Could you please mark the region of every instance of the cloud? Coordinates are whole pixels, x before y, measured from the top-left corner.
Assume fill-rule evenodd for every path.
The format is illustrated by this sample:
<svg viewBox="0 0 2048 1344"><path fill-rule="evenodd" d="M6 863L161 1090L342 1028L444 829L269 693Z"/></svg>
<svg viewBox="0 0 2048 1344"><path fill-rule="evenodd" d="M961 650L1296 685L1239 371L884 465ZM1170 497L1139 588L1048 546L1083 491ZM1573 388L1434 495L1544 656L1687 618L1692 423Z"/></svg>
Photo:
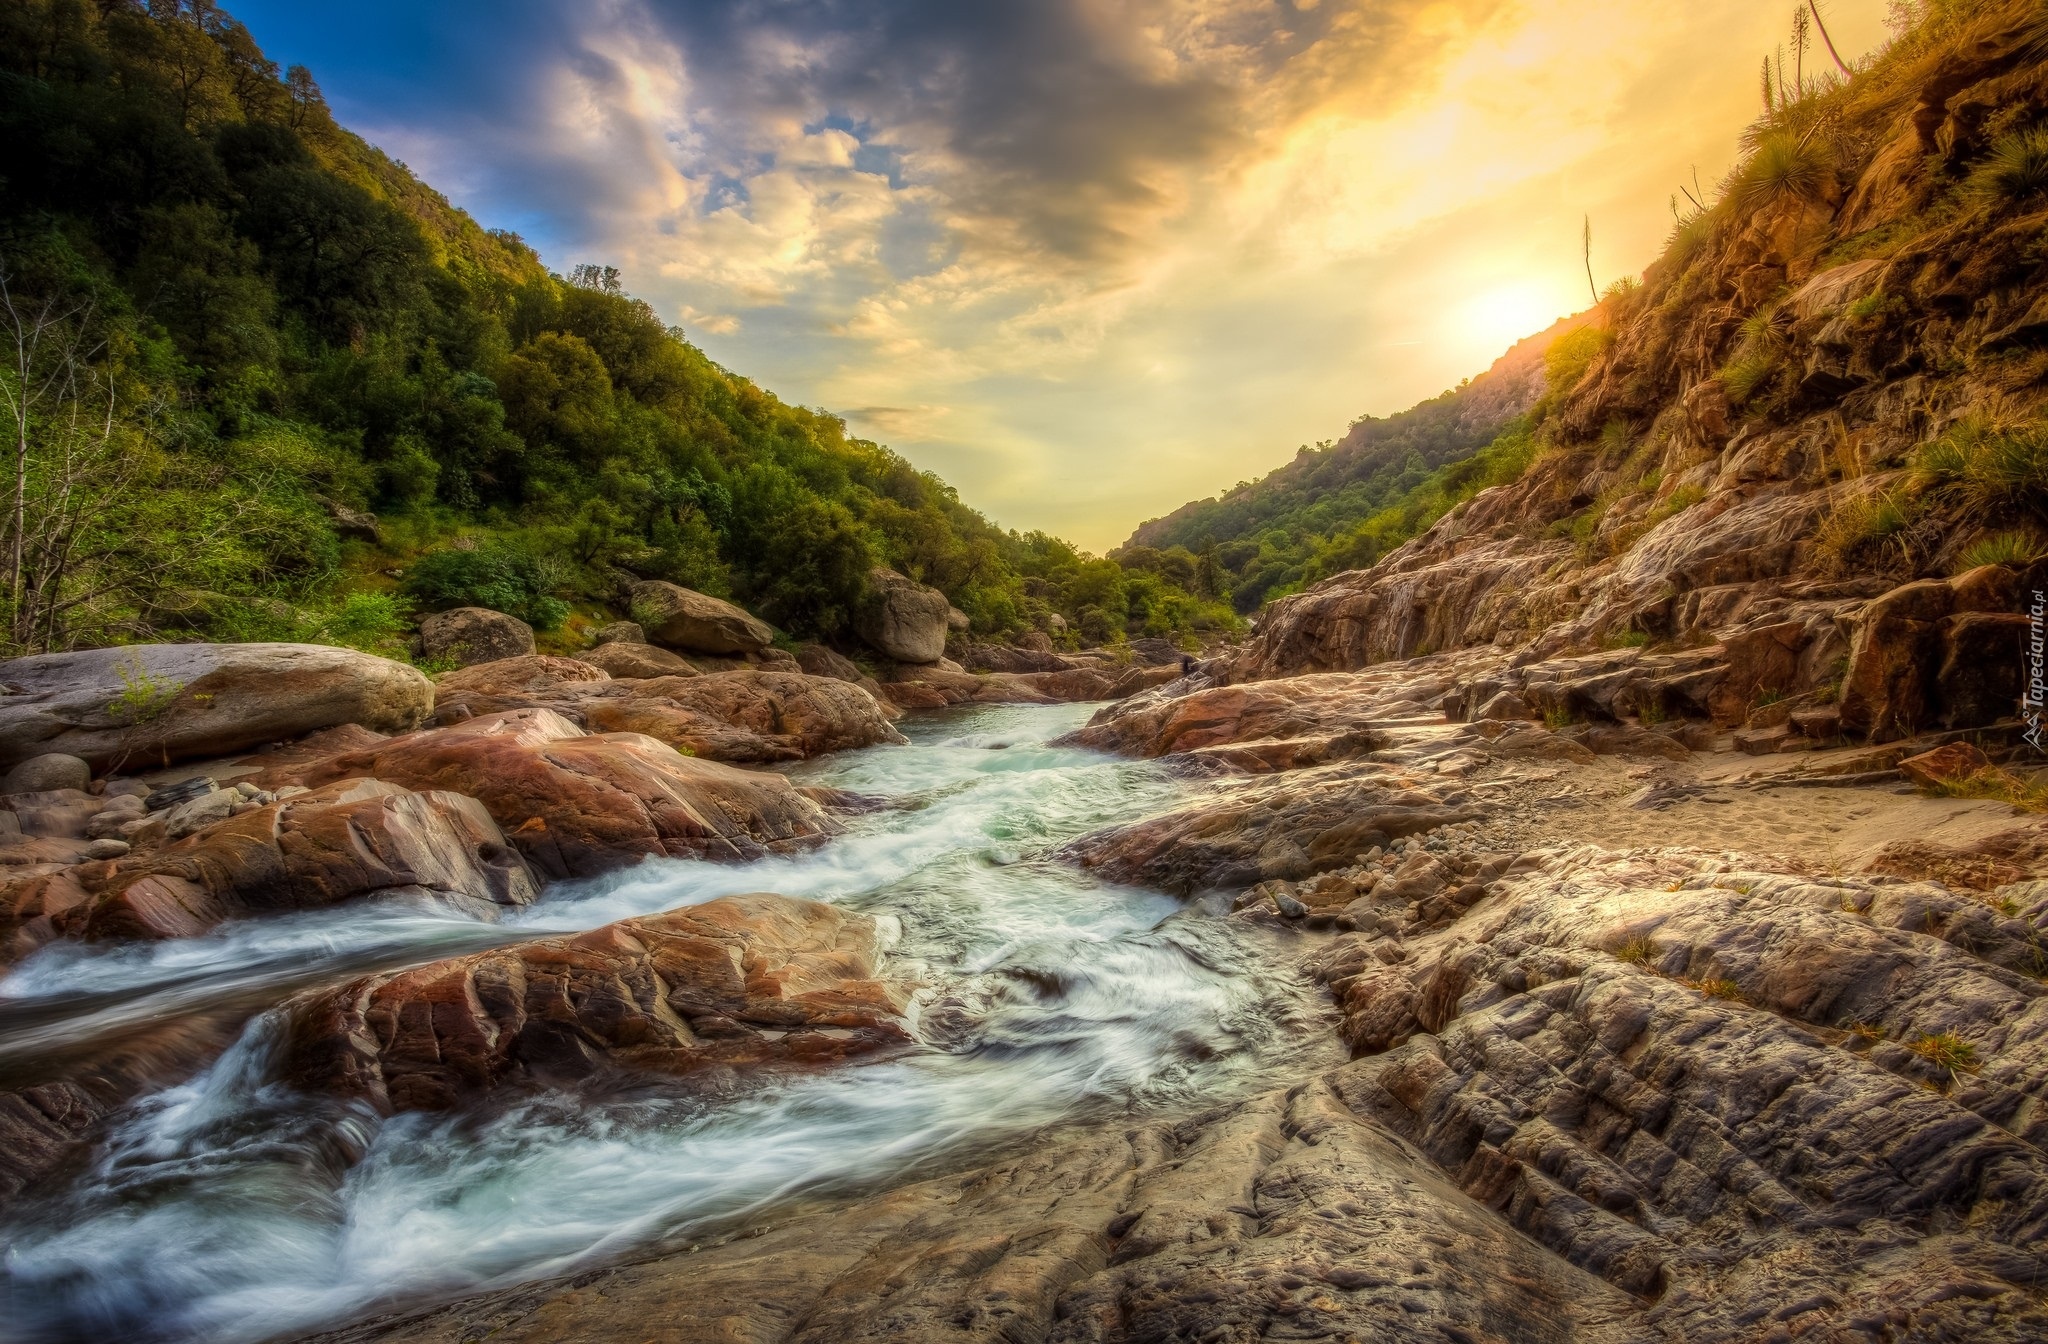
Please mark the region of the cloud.
<svg viewBox="0 0 2048 1344"><path fill-rule="evenodd" d="M1576 233L1590 212L1602 279L1641 269L1668 227L1664 197L1695 163L1710 182L1726 167L1750 98L1756 54L1781 39L1781 18L1738 0L1675 6L1636 0L659 0L460 0L441 6L302 7L262 0L242 10L269 43L264 11L315 48L312 63L343 113L491 223L527 231L555 266L604 260L727 365L804 404L851 407L850 421L946 476L1001 521L1111 546L1138 520L1272 467L1366 411L1384 414L1456 382L1497 355L1519 314L1562 313L1585 302ZM1879 36L1880 0L1840 0L1827 10L1839 44L1861 51ZM333 39L349 23L365 25L359 49ZM333 74L317 52L357 54ZM394 70L389 51L420 51Z"/></svg>

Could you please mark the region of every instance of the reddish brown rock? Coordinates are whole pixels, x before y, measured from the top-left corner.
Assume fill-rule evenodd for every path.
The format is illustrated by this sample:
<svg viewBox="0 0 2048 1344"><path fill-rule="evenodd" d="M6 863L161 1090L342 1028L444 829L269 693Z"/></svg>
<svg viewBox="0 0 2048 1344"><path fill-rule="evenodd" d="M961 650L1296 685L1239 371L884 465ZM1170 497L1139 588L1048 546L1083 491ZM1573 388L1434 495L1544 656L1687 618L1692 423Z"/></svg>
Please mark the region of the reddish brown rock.
<svg viewBox="0 0 2048 1344"><path fill-rule="evenodd" d="M633 733L590 735L549 709L525 709L480 716L452 727L427 730L322 760L265 773L265 786L370 777L421 789L443 789L477 798L524 856L548 877L589 876L629 864L645 856L737 860L802 848L836 832L838 827L780 776L742 771L715 762L691 759L653 738Z"/></svg>
<svg viewBox="0 0 2048 1344"><path fill-rule="evenodd" d="M1955 742L1900 760L1897 768L1916 784L1926 787L1957 783L1994 767L1983 751L1970 743Z"/></svg>
<svg viewBox="0 0 2048 1344"><path fill-rule="evenodd" d="M293 1005L282 1074L301 1088L362 1099L384 1111L449 1109L502 1088L566 1086L603 1073L651 1073L676 1076L777 1064L821 1065L911 1040L906 1014L913 985L880 977L882 941L874 920L835 906L770 894L726 898L660 915L618 922L581 935L532 942L359 980Z"/></svg>
<svg viewBox="0 0 2048 1344"><path fill-rule="evenodd" d="M610 680L604 668L576 659L545 655L526 655L477 664L443 674L436 681L437 709L459 693L486 698L532 695L565 687Z"/></svg>
<svg viewBox="0 0 2048 1344"><path fill-rule="evenodd" d="M1327 744L1320 758L1362 754L1380 744L1381 704L1391 696L1381 679L1349 674L1321 674L1207 689L1176 698L1139 697L1098 713L1089 725L1061 739L1062 743L1149 757L1264 741L1312 741Z"/></svg>
<svg viewBox="0 0 2048 1344"><path fill-rule="evenodd" d="M1943 649L1941 621L1953 608L1954 592L1945 581L1926 580L1899 587L1866 605L1858 621L1839 703L1843 726L1879 742L1895 741L1932 726L1935 718L1934 690Z"/></svg>
<svg viewBox="0 0 2048 1344"><path fill-rule="evenodd" d="M445 722L521 709L544 708L594 732L641 732L686 754L709 760L755 764L804 759L826 752L901 741L880 702L863 686L793 671L752 667L743 670L620 680L543 682L530 690L515 687L499 692L455 688L444 693L436 715Z"/></svg>
<svg viewBox="0 0 2048 1344"><path fill-rule="evenodd" d="M1354 863L1367 852L1442 826L1480 818L1477 808L1448 806L1425 790L1401 786L1375 774L1356 778L1325 771L1293 773L1274 782L1239 788L1158 817L1089 834L1061 848L1058 855L1107 880L1187 895L1202 890L1240 888L1265 880L1297 880Z"/></svg>
<svg viewBox="0 0 2048 1344"><path fill-rule="evenodd" d="M602 670L615 679L652 679L664 677L686 677L698 675L698 669L682 657L665 649L639 642L615 641L602 644L581 654L578 660Z"/></svg>
<svg viewBox="0 0 2048 1344"><path fill-rule="evenodd" d="M476 799L438 791L415 792L372 778L353 778L232 816L160 850L116 860L90 862L14 883L0 892L0 921L12 928L15 955L54 937L149 939L194 936L229 918L315 908L364 899L431 896L484 917L534 900L539 884Z"/></svg>
<svg viewBox="0 0 2048 1344"><path fill-rule="evenodd" d="M643 682L622 693L589 696L580 703L587 725L596 732L641 732L707 759L755 762L804 759L828 752L903 741L871 694L861 687L841 680L780 671L736 671L685 679L660 679Z"/></svg>

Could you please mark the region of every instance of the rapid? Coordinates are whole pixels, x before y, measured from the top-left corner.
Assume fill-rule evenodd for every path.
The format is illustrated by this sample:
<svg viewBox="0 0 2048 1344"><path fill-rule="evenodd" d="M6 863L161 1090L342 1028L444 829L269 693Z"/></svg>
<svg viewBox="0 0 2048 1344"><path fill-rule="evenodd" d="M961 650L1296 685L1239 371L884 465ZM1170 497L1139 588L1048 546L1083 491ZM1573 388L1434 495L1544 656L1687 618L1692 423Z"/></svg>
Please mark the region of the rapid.
<svg viewBox="0 0 2048 1344"><path fill-rule="evenodd" d="M857 1196L994 1155L1051 1126L1197 1108L1281 1076L1328 1040L1320 999L1243 929L1224 927L1214 909L1101 883L1045 855L1059 841L1168 807L1188 786L1158 766L1047 745L1086 718L1088 706L997 706L915 715L902 725L912 744L846 753L791 769L797 779L888 799L816 852L740 865L653 861L603 880L556 885L533 907L494 925L419 906L342 909L226 926L203 938L149 945L48 947L0 982L0 1071L185 1014L230 1009L250 1016L236 1041L201 1075L132 1103L64 1188L16 1206L0 1231L0 1338L27 1343L105 1339L254 1341L290 1337L358 1317L733 1234L808 1202ZM757 890L838 902L888 920L899 933L892 954L927 982L912 1049L816 1072L764 1075L722 1096L546 1094L481 1113L390 1117L293 1092L274 1078L275 1005L296 992L356 975Z"/></svg>

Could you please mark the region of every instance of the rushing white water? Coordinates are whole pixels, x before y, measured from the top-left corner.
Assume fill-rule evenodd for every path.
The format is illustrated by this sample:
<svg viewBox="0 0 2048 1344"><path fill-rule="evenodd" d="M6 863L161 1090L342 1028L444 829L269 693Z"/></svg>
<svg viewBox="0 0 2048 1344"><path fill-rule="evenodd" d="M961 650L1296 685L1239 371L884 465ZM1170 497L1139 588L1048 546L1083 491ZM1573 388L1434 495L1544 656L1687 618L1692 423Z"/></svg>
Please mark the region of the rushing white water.
<svg viewBox="0 0 2048 1344"><path fill-rule="evenodd" d="M1180 787L1155 767L1045 746L1085 709L998 707L929 716L906 724L912 747L870 749L798 768L800 777L893 800L817 853L738 866L654 862L606 880L559 886L531 910L495 927L424 910L337 911L237 926L179 944L45 951L0 986L6 1009L32 1015L43 1046L93 1021L175 1011L227 991L269 997L372 965L405 964L543 932L577 930L737 892L767 890L837 901L901 922L900 956L920 960L936 989L919 1049L810 1074L767 1078L717 1098L543 1096L485 1115L388 1118L294 1093L271 1079L272 1021L260 1015L213 1069L133 1105L81 1177L63 1195L19 1209L1 1234L0 1333L25 1341L136 1339L260 1340L305 1331L376 1308L560 1273L622 1251L722 1234L803 1198L868 1191L995 1150L1049 1124L1195 1104L1251 1087L1312 1039L1313 997L1210 915L1159 895L1105 886L1041 856L1056 841L1164 806Z"/></svg>

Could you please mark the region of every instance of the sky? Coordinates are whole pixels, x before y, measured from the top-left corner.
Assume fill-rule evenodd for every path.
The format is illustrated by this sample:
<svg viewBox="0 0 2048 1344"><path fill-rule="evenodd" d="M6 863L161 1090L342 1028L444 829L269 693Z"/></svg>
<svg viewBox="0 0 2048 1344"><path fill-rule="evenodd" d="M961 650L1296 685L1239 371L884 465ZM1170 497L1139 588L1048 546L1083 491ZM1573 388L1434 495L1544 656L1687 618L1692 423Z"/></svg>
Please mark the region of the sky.
<svg viewBox="0 0 2048 1344"><path fill-rule="evenodd" d="M1696 177L1709 191L1734 161L1736 133L1759 109L1758 62L1789 39L1791 0L581 0L241 1L230 5L275 60L311 67L338 116L490 226L520 232L555 270L605 263L719 363L896 449L1006 527L1046 529L1103 552L1144 520L1262 474L1365 414L1391 414L1479 372L1513 341L1590 302L1580 232L1590 217L1596 282L1641 272L1670 230L1669 195ZM1835 44L1850 61L1884 40L1885 0L1822 0Z"/></svg>

